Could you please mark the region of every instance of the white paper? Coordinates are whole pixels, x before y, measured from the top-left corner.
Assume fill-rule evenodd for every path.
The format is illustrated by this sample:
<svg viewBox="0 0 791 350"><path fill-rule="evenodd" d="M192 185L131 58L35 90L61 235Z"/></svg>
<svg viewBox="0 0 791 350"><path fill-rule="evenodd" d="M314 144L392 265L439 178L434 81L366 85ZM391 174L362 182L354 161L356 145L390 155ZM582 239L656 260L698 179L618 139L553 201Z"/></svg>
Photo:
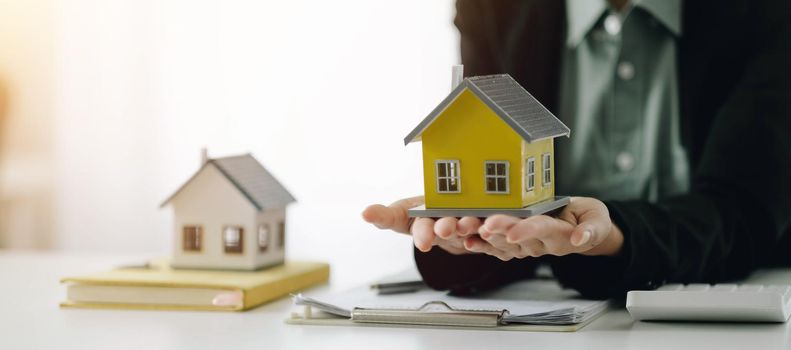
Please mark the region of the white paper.
<svg viewBox="0 0 791 350"><path fill-rule="evenodd" d="M472 297L462 297L450 296L445 292L426 289L411 293L384 295L379 295L365 286L341 293L337 293L311 298L300 294L294 298L297 305L308 305L339 316L350 317L353 308L380 309L418 310L427 303L441 301L453 309L460 311L507 311L502 321L535 324L573 324L582 322L604 310L607 305L607 301L602 301L581 299L575 291L561 289L555 280L531 280L513 284L496 291Z"/></svg>

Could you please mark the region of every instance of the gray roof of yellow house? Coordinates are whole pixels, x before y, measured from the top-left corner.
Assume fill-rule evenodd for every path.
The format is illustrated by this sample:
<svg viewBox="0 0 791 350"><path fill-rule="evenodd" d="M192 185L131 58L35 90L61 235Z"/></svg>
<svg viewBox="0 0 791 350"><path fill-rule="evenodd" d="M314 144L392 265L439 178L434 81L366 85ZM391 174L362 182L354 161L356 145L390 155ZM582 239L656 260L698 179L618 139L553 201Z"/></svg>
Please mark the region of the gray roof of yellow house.
<svg viewBox="0 0 791 350"><path fill-rule="evenodd" d="M547 138L570 135L570 129L528 92L508 74L499 74L466 78L403 140L405 144L415 141L419 141L423 132L456 98L464 89L468 89L472 92L527 142L531 142Z"/></svg>
<svg viewBox="0 0 791 350"><path fill-rule="evenodd" d="M212 164L259 210L274 208L283 208L288 204L295 201L294 197L286 190L284 186L250 154L210 159L187 181L172 195L162 203L163 207L174 198L207 166Z"/></svg>

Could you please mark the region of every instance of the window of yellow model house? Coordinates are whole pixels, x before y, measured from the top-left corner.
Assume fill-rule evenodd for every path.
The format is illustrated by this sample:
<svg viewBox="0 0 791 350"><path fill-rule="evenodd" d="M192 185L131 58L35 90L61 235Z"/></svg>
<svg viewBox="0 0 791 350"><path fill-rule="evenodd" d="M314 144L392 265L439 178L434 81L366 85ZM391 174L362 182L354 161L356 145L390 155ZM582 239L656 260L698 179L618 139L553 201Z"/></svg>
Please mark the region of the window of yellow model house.
<svg viewBox="0 0 791 350"><path fill-rule="evenodd" d="M550 154L548 153L544 153L542 159L543 181L543 186L548 186L551 182L551 161Z"/></svg>
<svg viewBox="0 0 791 350"><path fill-rule="evenodd" d="M223 245L225 253L241 253L243 250L243 228L238 226L226 226L223 230Z"/></svg>
<svg viewBox="0 0 791 350"><path fill-rule="evenodd" d="M459 160L436 160L437 193L456 193L460 192L460 183Z"/></svg>
<svg viewBox="0 0 791 350"><path fill-rule="evenodd" d="M202 227L198 226L183 226L183 251L201 251L202 247Z"/></svg>
<svg viewBox="0 0 791 350"><path fill-rule="evenodd" d="M258 242L259 252L266 252L269 244L270 236L270 229L268 224L261 224L258 228Z"/></svg>
<svg viewBox="0 0 791 350"><path fill-rule="evenodd" d="M509 193L508 182L508 173L509 163L506 161L485 161L485 183L487 193Z"/></svg>
<svg viewBox="0 0 791 350"><path fill-rule="evenodd" d="M285 247L285 230L286 230L284 221L280 221L278 224L278 245L281 249Z"/></svg>
<svg viewBox="0 0 791 350"><path fill-rule="evenodd" d="M525 173L525 191L528 192L533 190L535 186L535 157L530 157L526 160Z"/></svg>

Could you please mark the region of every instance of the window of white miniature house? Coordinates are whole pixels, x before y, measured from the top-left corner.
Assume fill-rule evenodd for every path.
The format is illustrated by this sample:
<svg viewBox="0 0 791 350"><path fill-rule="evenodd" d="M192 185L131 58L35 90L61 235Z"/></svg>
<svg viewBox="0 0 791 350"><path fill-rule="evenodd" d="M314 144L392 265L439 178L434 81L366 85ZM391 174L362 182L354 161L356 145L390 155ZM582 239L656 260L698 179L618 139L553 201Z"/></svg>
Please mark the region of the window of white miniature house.
<svg viewBox="0 0 791 350"><path fill-rule="evenodd" d="M268 224L261 224L258 228L258 242L259 252L266 252L269 244L270 236L270 228Z"/></svg>
<svg viewBox="0 0 791 350"><path fill-rule="evenodd" d="M243 249L243 228L239 226L226 226L223 231L223 244L225 253L242 253Z"/></svg>
<svg viewBox="0 0 791 350"><path fill-rule="evenodd" d="M189 225L183 227L182 238L182 246L184 251L197 252L201 251L202 247L202 227Z"/></svg>
<svg viewBox="0 0 791 350"><path fill-rule="evenodd" d="M278 244L279 248L284 248L285 246L285 232L286 228L285 225L285 221L280 221L278 224Z"/></svg>

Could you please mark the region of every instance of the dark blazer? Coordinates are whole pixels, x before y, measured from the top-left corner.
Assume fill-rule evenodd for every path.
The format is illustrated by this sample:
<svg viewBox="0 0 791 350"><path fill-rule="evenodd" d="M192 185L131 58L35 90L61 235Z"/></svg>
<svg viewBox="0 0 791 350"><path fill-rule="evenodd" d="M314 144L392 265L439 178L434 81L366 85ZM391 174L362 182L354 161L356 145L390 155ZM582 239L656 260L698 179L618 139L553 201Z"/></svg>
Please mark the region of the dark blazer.
<svg viewBox="0 0 791 350"><path fill-rule="evenodd" d="M791 265L791 0L684 0L683 5L682 36L677 46L682 140L693 172L690 191L686 194L652 203L640 200L606 202L613 220L625 234L623 252L617 257L590 257L578 255L538 258L551 264L555 275L566 286L575 288L588 297L622 297L629 289L649 289L668 282L720 282L744 277L756 268L777 265ZM562 51L565 39L565 4L559 0L458 0L455 23L461 34L461 52L466 75L509 73L551 110L557 111ZM465 293L497 286L512 280L530 276L538 259L523 259L506 262L484 255L451 255L437 248L428 253L415 252L417 265L427 283L432 287ZM573 195L558 188L558 193Z"/></svg>

